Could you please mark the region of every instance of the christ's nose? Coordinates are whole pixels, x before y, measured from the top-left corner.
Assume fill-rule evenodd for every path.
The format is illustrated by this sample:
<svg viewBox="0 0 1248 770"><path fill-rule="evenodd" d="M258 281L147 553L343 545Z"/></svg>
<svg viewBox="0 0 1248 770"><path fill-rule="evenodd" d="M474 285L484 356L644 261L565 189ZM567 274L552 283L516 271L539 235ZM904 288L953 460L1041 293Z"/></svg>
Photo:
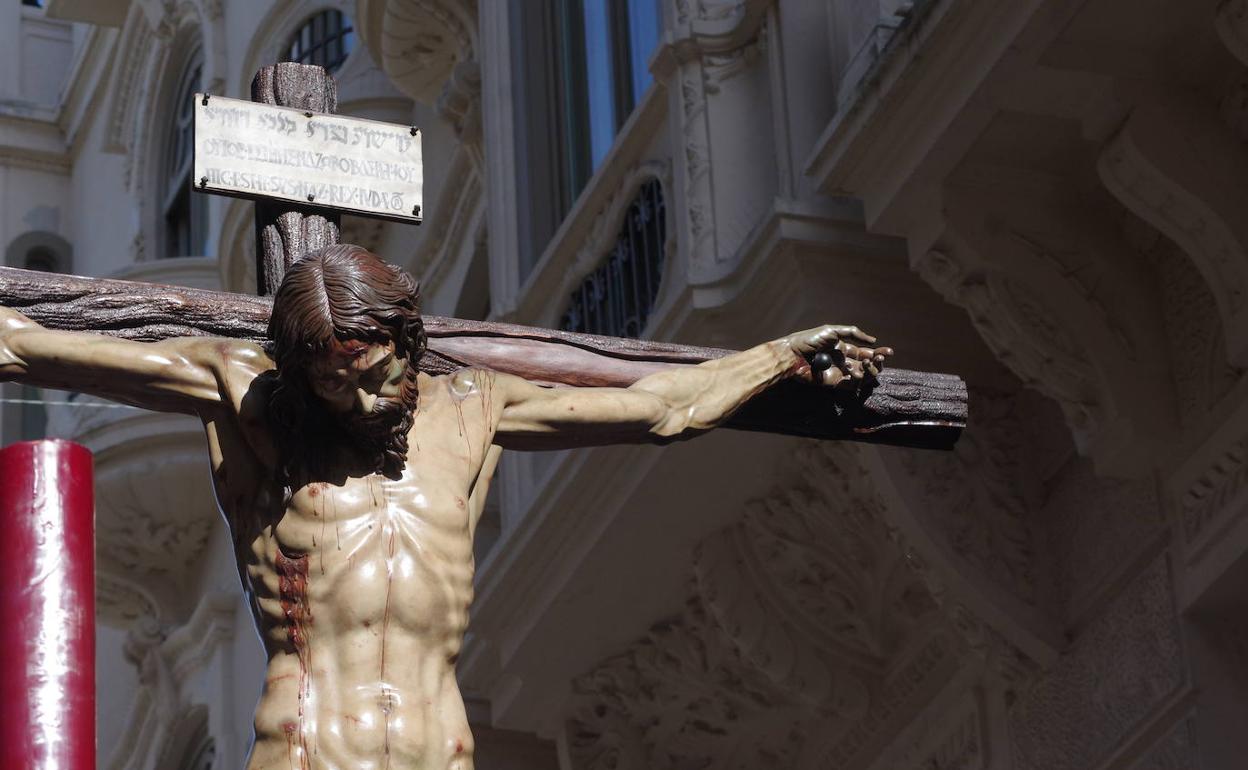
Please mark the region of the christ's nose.
<svg viewBox="0 0 1248 770"><path fill-rule="evenodd" d="M371 413L377 401L378 396L368 393L362 388L355 388L354 408L360 415L367 415Z"/></svg>

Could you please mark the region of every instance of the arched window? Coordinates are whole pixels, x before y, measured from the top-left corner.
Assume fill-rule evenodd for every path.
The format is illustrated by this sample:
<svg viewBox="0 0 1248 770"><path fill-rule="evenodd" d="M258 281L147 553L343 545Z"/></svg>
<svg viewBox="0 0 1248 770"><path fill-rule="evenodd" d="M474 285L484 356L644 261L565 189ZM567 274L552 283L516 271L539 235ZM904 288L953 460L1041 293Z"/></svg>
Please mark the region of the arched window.
<svg viewBox="0 0 1248 770"><path fill-rule="evenodd" d="M656 178L643 183L628 209L621 229L603 264L596 269L573 294L561 323L561 328L568 331L638 338L643 333L657 297L665 258L666 233L665 226L665 206L662 187Z"/></svg>
<svg viewBox="0 0 1248 770"><path fill-rule="evenodd" d="M286 59L290 61L321 66L331 73L336 71L345 61L353 48L354 36L350 20L339 10L325 10L309 18L293 36L287 48Z"/></svg>
<svg viewBox="0 0 1248 770"><path fill-rule="evenodd" d="M194 119L193 96L201 88L202 66L201 56L197 52L188 59L174 92L173 111L175 116L172 132L167 141L164 169L163 211L164 239L163 257L201 256L205 252L207 221L206 202L202 196L190 193L193 161L193 123Z"/></svg>

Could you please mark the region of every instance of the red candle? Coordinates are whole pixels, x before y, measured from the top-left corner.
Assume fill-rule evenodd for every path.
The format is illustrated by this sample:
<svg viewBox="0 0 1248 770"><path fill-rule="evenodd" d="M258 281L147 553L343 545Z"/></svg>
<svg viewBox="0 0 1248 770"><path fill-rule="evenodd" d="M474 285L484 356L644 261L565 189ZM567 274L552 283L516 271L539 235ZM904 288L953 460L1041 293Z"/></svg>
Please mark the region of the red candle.
<svg viewBox="0 0 1248 770"><path fill-rule="evenodd" d="M95 766L94 512L91 452L80 445L58 439L18 443L0 450L0 742L7 766L44 770L92 770Z"/></svg>

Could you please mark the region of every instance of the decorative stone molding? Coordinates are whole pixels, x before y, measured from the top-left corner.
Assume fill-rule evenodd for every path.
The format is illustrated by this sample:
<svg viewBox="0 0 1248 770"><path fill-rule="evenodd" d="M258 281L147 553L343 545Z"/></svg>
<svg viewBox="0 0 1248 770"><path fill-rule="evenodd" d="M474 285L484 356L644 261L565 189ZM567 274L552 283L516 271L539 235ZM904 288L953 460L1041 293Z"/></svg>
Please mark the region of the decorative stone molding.
<svg viewBox="0 0 1248 770"><path fill-rule="evenodd" d="M646 638L574 682L574 691L583 702L571 730L570 751L576 770L632 770L713 765L731 767L793 767L804 734L796 723L801 713L759 672L744 663L721 635L698 602L691 601L679 620L653 628Z"/></svg>
<svg viewBox="0 0 1248 770"><path fill-rule="evenodd" d="M676 26L673 36L677 41L686 40L692 41L705 52L726 52L739 48L749 42L757 32L774 0L675 0L675 16Z"/></svg>
<svg viewBox="0 0 1248 770"><path fill-rule="evenodd" d="M217 520L213 491L204 469L206 460L201 446L184 446L175 438L174 442L128 442L124 450L101 453L97 459L97 544L101 563L146 585L167 590L187 587L187 565L194 563L205 547L210 532ZM188 506L187 500L198 501Z"/></svg>
<svg viewBox="0 0 1248 770"><path fill-rule="evenodd" d="M1220 313L1210 287L1192 261L1177 244L1154 227L1129 211L1123 211L1122 233L1127 243L1150 261L1157 275L1170 354L1173 361L1184 361L1187 365L1171 367L1176 397L1184 429L1198 426L1209 412L1217 407L1243 374L1243 369L1229 364Z"/></svg>
<svg viewBox="0 0 1248 770"><path fill-rule="evenodd" d="M1054 599L1052 575L1037 528L1039 480L1031 466L1033 434L1023 419L1033 409L1017 395L976 389L971 392L971 426L951 453L933 453L909 450L868 452L869 479L886 503L881 509L891 538L964 644L967 659L985 668L999 686L1011 694L1024 693L1059 656L1062 628Z"/></svg>
<svg viewBox="0 0 1248 770"><path fill-rule="evenodd" d="M219 94L225 89L225 33L223 16L210 16L211 4L206 8L191 1L150 0L132 3L119 37L117 65L109 89L114 95L106 110L104 150L124 154L123 179L127 191L133 196L139 210L131 237L131 255L137 262L150 257L148 243L159 242L157 200L162 184L164 146L169 132L167 118L173 111L173 88L189 55L197 49L202 56L202 89Z"/></svg>
<svg viewBox="0 0 1248 770"><path fill-rule="evenodd" d="M766 43L765 19L774 0L677 0L675 22L668 41L655 56L655 77L665 84L679 102L681 147L675 154L679 161L680 187L684 195L671 199L681 205L673 208L672 230L679 229L694 272L708 272L708 279L721 272L732 255L717 242L717 217L730 214L717 211L716 192L710 169L713 134L707 99L719 94L726 81L741 74L765 57Z"/></svg>
<svg viewBox="0 0 1248 770"><path fill-rule="evenodd" d="M428 207L425 222L422 226L425 232L412 263L412 271L421 281L423 290L427 295L434 291L466 245L474 244L484 233L485 192L481 177L468 149L462 145L456 151L446 177L456 183L442 185L435 203Z"/></svg>
<svg viewBox="0 0 1248 770"><path fill-rule="evenodd" d="M435 105L439 115L448 121L462 141L476 148L475 162L478 170L482 169L483 159L480 155L481 129L481 72L478 63L474 60L457 63L453 69Z"/></svg>
<svg viewBox="0 0 1248 770"><path fill-rule="evenodd" d="M475 0L357 0L357 23L369 49L379 55L383 69L395 84L409 97L434 106L457 63L477 60L477 5Z"/></svg>
<svg viewBox="0 0 1248 770"><path fill-rule="evenodd" d="M1000 585L1025 604L1039 607L1040 599L1035 550L1027 523L1029 508L1023 486L1026 437L1012 397L980 390L973 393L975 430L968 430L953 451L946 453L905 452L899 465L917 483L929 517L944 532L953 551L988 582Z"/></svg>
<svg viewBox="0 0 1248 770"><path fill-rule="evenodd" d="M104 623L118 627L129 627L148 617L159 621L161 610L158 601L140 585L122 575L112 573L106 568L97 565L96 576L96 614Z"/></svg>
<svg viewBox="0 0 1248 770"><path fill-rule="evenodd" d="M1168 565L1163 557L1141 573L1111 606L1085 630L1063 662L1009 709L1009 721L1013 744L1014 766L1017 770L1077 770L1100 765L1139 725L1173 702L1185 686L1184 660Z"/></svg>
<svg viewBox="0 0 1248 770"><path fill-rule="evenodd" d="M1177 419L1169 361L1149 353L1164 334L1156 310L1159 301L1151 274L1114 228L1057 194L973 188L947 188L944 193L944 229L933 248L913 258L913 268L949 301L964 308L977 331L997 358L1022 380L1060 405L1079 450L1093 459L1099 471L1109 475L1136 476L1148 470L1173 434Z"/></svg>
<svg viewBox="0 0 1248 770"><path fill-rule="evenodd" d="M1190 556L1199 553L1207 543L1207 531L1231 510L1229 504L1241 494L1248 485L1248 436L1232 444L1220 453L1201 475L1182 492L1178 501L1179 513Z"/></svg>
<svg viewBox="0 0 1248 770"><path fill-rule="evenodd" d="M969 712L961 716L933 747L924 752L922 756L910 756L905 766L911 770L984 770L988 754L985 735L982 728L983 716L977 708L972 708Z"/></svg>
<svg viewBox="0 0 1248 770"><path fill-rule="evenodd" d="M1142 757L1130 766L1128 770L1198 770L1202 767L1197 751L1196 732L1192 719L1188 718L1180 722Z"/></svg>
<svg viewBox="0 0 1248 770"><path fill-rule="evenodd" d="M124 647L125 656L137 669L139 684L126 726L105 766L109 770L153 770L177 759L169 754L177 749L178 727L190 715L203 714L204 706L192 703L189 690L191 679L209 668L221 647L234 637L237 597L233 594L213 593L204 596L185 625L172 630L161 628L158 621L149 616L136 624L129 634Z"/></svg>
<svg viewBox="0 0 1248 770"><path fill-rule="evenodd" d="M154 41L152 30L141 8L134 4L127 15L117 47L119 56L114 65L115 69L112 101L107 114L104 147L105 152L127 152L134 133L134 127L138 117L137 106L149 71L148 58L151 54ZM127 187L131 183L127 177Z"/></svg>
<svg viewBox="0 0 1248 770"><path fill-rule="evenodd" d="M1248 155L1212 109L1178 96L1149 98L1138 105L1119 133L1105 146L1096 166L1103 184L1123 205L1177 243L1200 271L1218 307L1230 362L1248 366L1248 229L1239 213L1248 202L1239 182L1248 168Z"/></svg>
<svg viewBox="0 0 1248 770"><path fill-rule="evenodd" d="M1076 336L1031 288L1005 277L976 272L951 249L933 249L918 258L914 266L923 279L949 301L964 308L987 345L1026 384L1035 386L1059 403L1078 439L1096 430L1101 408L1098 384L1093 380L1088 357L1076 340Z"/></svg>
<svg viewBox="0 0 1248 770"><path fill-rule="evenodd" d="M849 766L890 727L920 707L918 699L957 664L961 645L892 538L856 447L806 442L797 449L793 465L796 482L777 487L766 499L750 505L739 523L706 539L695 549L693 593L679 619L656 626L646 637L573 682L577 708L568 733L574 768L628 768L710 766L730 768Z"/></svg>

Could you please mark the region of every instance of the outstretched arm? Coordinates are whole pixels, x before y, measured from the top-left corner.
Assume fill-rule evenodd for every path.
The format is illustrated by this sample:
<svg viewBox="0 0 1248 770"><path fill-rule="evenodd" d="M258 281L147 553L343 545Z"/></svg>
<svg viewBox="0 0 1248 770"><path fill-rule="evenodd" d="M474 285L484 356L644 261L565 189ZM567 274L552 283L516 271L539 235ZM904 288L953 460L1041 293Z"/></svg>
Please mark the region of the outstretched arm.
<svg viewBox="0 0 1248 770"><path fill-rule="evenodd" d="M22 382L40 386L83 392L153 410L199 414L222 402L220 377L227 359L235 356L240 343L212 338L174 338L152 343L128 341L91 333L48 330L13 309L0 307L0 380Z"/></svg>
<svg viewBox="0 0 1248 770"><path fill-rule="evenodd" d="M691 437L721 424L754 395L786 378L799 378L831 387L857 388L865 378L873 377L892 349L865 347L876 341L853 326L823 326L757 346L748 350L693 366L680 366L645 377L627 388L543 388L514 377L499 375L495 383L495 393L501 392L502 412L495 441L506 448L547 449L617 443L664 442ZM821 352L829 355L832 367L814 372L809 361Z"/></svg>

